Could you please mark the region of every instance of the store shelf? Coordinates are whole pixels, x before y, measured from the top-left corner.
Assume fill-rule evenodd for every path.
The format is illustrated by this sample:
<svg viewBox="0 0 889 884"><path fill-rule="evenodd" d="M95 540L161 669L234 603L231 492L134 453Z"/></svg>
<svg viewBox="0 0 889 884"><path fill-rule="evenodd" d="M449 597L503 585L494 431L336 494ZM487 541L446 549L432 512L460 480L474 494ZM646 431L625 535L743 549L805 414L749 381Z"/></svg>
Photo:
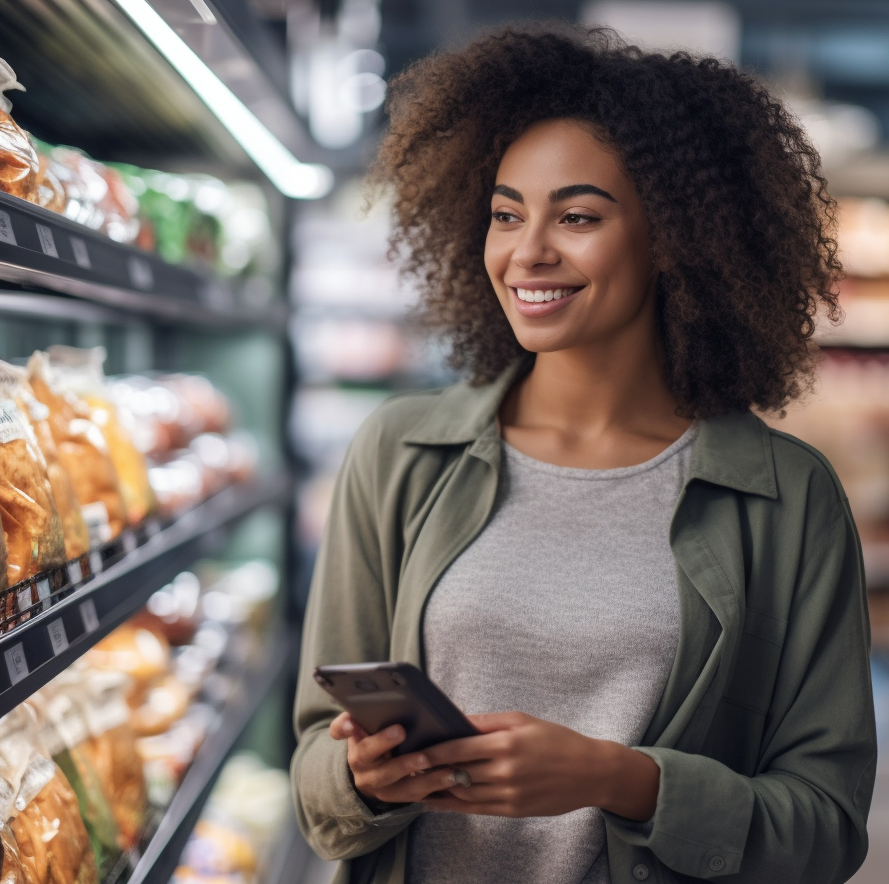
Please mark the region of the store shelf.
<svg viewBox="0 0 889 884"><path fill-rule="evenodd" d="M0 637L0 715L5 714L81 656L85 651L144 605L152 594L197 559L220 548L234 525L258 508L270 505L286 506L291 496L291 480L286 474L274 474L249 483L228 488L155 533L65 598Z"/></svg>
<svg viewBox="0 0 889 884"><path fill-rule="evenodd" d="M250 311L237 307L231 289L220 280L188 268L169 264L156 255L134 247L114 242L107 237L57 214L23 200L0 192L0 281L57 292L131 316L138 315L153 319L214 326L264 326L283 331L286 315L284 308L262 312ZM0 294L0 311L32 315L59 316L45 300L29 306L30 297L23 297L19 291Z"/></svg>
<svg viewBox="0 0 889 884"><path fill-rule="evenodd" d="M216 727L205 740L152 837L127 880L127 884L168 884L183 850L224 762L265 697L275 688L280 680L292 672L298 655L299 640L297 631L289 632L282 628L263 642L261 659L245 667L240 673L232 694L219 714Z"/></svg>

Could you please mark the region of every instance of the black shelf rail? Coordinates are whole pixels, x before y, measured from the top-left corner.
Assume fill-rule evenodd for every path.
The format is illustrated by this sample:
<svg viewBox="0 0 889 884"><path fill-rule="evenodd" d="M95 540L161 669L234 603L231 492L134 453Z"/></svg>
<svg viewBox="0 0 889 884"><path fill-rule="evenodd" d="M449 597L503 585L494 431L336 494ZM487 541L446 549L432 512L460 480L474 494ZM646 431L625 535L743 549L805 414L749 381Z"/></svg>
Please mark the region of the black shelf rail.
<svg viewBox="0 0 889 884"><path fill-rule="evenodd" d="M70 595L0 637L0 717L5 714L66 668L99 640L143 606L151 595L197 559L219 549L235 525L252 512L266 505L285 506L290 502L292 484L289 475L280 472L243 484L229 487L151 536Z"/></svg>
<svg viewBox="0 0 889 884"><path fill-rule="evenodd" d="M104 235L24 200L0 192L0 281L60 293L111 309L118 315L139 315L161 321L237 327L245 325L280 329L285 323L286 310L251 311L237 306L232 290L223 281L188 268L169 264L153 253L115 242ZM46 298L30 308L21 297L16 301L8 292L0 300L0 311L48 316ZM56 305L62 313L61 299L56 298Z"/></svg>
<svg viewBox="0 0 889 884"><path fill-rule="evenodd" d="M263 641L261 659L246 667L216 720L216 726L203 743L152 837L127 880L127 884L168 884L190 835L226 759L263 701L285 676L293 671L298 657L299 634L280 627Z"/></svg>

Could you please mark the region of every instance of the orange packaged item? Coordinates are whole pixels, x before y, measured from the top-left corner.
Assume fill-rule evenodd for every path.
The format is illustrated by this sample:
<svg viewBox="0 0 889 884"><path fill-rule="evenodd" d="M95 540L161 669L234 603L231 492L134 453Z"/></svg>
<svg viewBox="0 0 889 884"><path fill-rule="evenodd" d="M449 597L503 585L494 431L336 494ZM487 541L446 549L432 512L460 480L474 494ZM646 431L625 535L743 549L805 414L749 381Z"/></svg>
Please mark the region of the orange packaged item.
<svg viewBox="0 0 889 884"><path fill-rule="evenodd" d="M17 845L10 829L4 821L0 821L0 884L27 884L24 870Z"/></svg>
<svg viewBox="0 0 889 884"><path fill-rule="evenodd" d="M0 530L0 636L15 624L15 617L17 606L15 592L7 592L8 584L6 561L6 551L5 540L2 530Z"/></svg>
<svg viewBox="0 0 889 884"><path fill-rule="evenodd" d="M25 702L0 720L0 783L11 788L3 790L7 796L14 796L14 802L7 807L0 807L3 820L10 819L9 832L17 849L17 857L4 836L3 884L96 884L98 877L89 838L81 816L76 795L59 768L49 757L41 743L30 705ZM7 860L11 873L14 866L20 878L7 878Z"/></svg>
<svg viewBox="0 0 889 884"><path fill-rule="evenodd" d="M91 418L103 435L120 484L128 526L138 525L154 508L155 502L149 479L145 457L132 441L132 434L125 429L122 418L132 418L128 413L118 411L106 389L103 368L105 350L101 347L86 349L55 345L47 349L52 370L57 373L60 389L82 398L91 411Z"/></svg>
<svg viewBox="0 0 889 884"><path fill-rule="evenodd" d="M49 409L49 423L56 446L59 462L71 478L74 490L90 532L91 543L95 546L117 537L125 527L125 512L117 475L102 432L92 419L90 409L86 402L64 387L59 371L53 368L46 353L36 351L30 358L28 364L28 380L37 399Z"/></svg>
<svg viewBox="0 0 889 884"><path fill-rule="evenodd" d="M48 475L46 462L39 449L28 419L19 409L16 399L20 391L19 375L0 362L0 513L6 545L8 581L11 585L53 567L63 565L65 560L64 538Z"/></svg>
<svg viewBox="0 0 889 884"><path fill-rule="evenodd" d="M24 369L0 363L4 372L14 375L18 382L13 395L21 413L29 420L39 448L46 462L49 481L61 522L64 539L66 559L76 559L89 551L90 543L89 532L74 491L71 478L60 464L49 421L50 412L47 406L37 400L27 380L27 374Z"/></svg>
<svg viewBox="0 0 889 884"><path fill-rule="evenodd" d="M39 160L26 132L19 127L10 116L11 102L2 95L5 90L16 89L24 91L24 87L18 83L14 71L6 62L0 59L0 190L20 198L29 199L34 194L39 170Z"/></svg>

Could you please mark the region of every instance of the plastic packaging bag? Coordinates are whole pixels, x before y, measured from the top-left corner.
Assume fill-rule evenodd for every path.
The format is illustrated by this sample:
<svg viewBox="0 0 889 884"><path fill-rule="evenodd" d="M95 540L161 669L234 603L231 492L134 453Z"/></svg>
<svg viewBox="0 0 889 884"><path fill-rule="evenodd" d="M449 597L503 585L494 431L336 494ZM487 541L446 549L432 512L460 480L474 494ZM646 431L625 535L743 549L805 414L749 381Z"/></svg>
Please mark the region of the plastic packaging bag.
<svg viewBox="0 0 889 884"><path fill-rule="evenodd" d="M25 873L17 845L10 829L5 822L0 822L0 884L27 884Z"/></svg>
<svg viewBox="0 0 889 884"><path fill-rule="evenodd" d="M103 366L106 355L103 347L85 349L62 346L51 346L48 351L50 365L57 378L58 388L81 398L91 410L90 417L102 432L119 481L125 507L127 523L131 526L139 524L154 508L154 496L150 485L145 457L135 444L123 424L122 417L105 386Z"/></svg>
<svg viewBox="0 0 889 884"><path fill-rule="evenodd" d="M61 371L54 369L46 353L37 350L30 358L28 364L28 380L37 399L49 409L49 420L58 455L59 461L70 477L85 520L90 530L91 543L95 546L117 537L125 527L125 513L117 475L102 432L92 419L90 408L83 400L64 388Z"/></svg>
<svg viewBox="0 0 889 884"><path fill-rule="evenodd" d="M0 788L3 792L0 805L3 820L11 819L7 833L0 831L4 849L2 884L96 884L97 874L90 843L73 790L58 767L51 761L40 740L34 717L29 704L25 702L0 720ZM13 800L9 801L10 790L12 786Z"/></svg>
<svg viewBox="0 0 889 884"><path fill-rule="evenodd" d="M36 181L39 170L39 160L26 132L19 127L10 116L11 102L2 95L5 90L18 89L24 91L24 87L18 83L14 71L4 60L0 58L0 190L17 197L30 199L36 190Z"/></svg>
<svg viewBox="0 0 889 884"><path fill-rule="evenodd" d="M11 585L53 567L63 565L65 560L64 537L48 475L46 462L39 448L28 418L20 410L16 401L21 392L20 376L0 362L0 512L6 544L8 581Z"/></svg>
<svg viewBox="0 0 889 884"><path fill-rule="evenodd" d="M41 739L73 790L82 820L86 830L99 878L103 881L121 860L122 852L119 843L119 831L100 780L83 747L89 736L87 724L79 708L65 690L51 682L29 699L37 711Z"/></svg>

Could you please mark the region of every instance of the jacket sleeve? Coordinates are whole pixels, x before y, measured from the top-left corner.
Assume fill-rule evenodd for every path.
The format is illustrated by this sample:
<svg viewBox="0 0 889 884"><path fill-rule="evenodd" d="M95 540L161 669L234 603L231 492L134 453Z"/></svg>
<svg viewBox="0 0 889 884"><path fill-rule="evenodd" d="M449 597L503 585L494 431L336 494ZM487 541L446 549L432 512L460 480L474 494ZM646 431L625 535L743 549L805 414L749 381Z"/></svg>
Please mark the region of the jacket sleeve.
<svg viewBox="0 0 889 884"><path fill-rule="evenodd" d="M860 545L846 500L833 509L836 519L812 539L797 583L756 776L743 776L713 758L664 748L638 748L661 766L661 783L655 815L647 828L607 813L609 835L636 847L648 848L670 870L699 879L732 874L732 881L833 884L846 881L862 863L867 851L866 821L876 772L876 740L869 666L869 632Z"/></svg>
<svg viewBox="0 0 889 884"><path fill-rule="evenodd" d="M342 710L314 681L311 674L316 665L389 660L390 650L389 620L394 599L385 589L397 583L397 566L392 551L383 548L378 528L380 518L376 480L379 462L379 423L371 419L354 438L337 480L325 532L316 561L305 621L294 720L298 743L291 765L291 779L299 826L310 845L323 858L331 860L351 858L370 852L393 837L418 814L410 806L374 816L354 789L346 759L346 744L329 738L328 725Z"/></svg>

